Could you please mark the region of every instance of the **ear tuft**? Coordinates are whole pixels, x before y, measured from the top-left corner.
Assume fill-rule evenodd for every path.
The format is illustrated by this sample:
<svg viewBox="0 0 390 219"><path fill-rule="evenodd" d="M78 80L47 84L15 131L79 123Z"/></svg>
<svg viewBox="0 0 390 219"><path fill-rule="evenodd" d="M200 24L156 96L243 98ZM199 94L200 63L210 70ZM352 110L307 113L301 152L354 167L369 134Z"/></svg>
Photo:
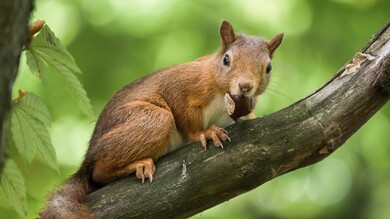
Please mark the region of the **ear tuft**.
<svg viewBox="0 0 390 219"><path fill-rule="evenodd" d="M236 39L237 38L233 28L231 24L228 21L224 20L221 25L220 30L220 35L222 39L222 43L224 48L225 49L233 43Z"/></svg>
<svg viewBox="0 0 390 219"><path fill-rule="evenodd" d="M275 50L279 47L282 42L284 35L284 33L281 33L275 36L275 37L268 41L267 42L267 46L269 50L271 56L273 54Z"/></svg>

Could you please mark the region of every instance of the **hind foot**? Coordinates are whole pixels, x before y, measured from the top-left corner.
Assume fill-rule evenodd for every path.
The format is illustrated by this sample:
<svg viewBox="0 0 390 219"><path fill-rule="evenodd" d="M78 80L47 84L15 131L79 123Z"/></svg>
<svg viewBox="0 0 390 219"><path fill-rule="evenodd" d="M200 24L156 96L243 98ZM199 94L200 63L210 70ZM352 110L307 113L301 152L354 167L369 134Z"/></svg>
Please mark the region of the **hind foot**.
<svg viewBox="0 0 390 219"><path fill-rule="evenodd" d="M142 183L144 183L146 177L151 182L153 181L153 177L155 170L155 166L153 161L151 158L147 158L145 159L139 160L132 163L128 166L128 167L131 172L135 172L135 174L137 178L142 180Z"/></svg>

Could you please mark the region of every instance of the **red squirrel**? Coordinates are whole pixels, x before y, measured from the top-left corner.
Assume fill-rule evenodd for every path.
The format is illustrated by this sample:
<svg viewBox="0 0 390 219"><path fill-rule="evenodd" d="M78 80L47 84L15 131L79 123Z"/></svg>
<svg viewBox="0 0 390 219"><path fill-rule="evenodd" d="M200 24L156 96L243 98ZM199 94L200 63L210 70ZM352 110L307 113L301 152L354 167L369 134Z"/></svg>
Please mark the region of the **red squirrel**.
<svg viewBox="0 0 390 219"><path fill-rule="evenodd" d="M236 34L231 24L224 20L220 27L220 34L222 41L222 46L216 53L202 57L194 61L166 68L144 77L129 84L116 93L105 106L97 121L83 162L79 170L75 174L65 181L60 189L52 193L48 202L40 214L40 218L48 219L59 218L95 218L84 204L86 195L102 186L133 173L143 182L147 179L152 182L155 170L154 162L160 157L182 146L188 142L199 142L206 149L207 140L211 140L216 147L223 147L223 141L230 141L228 134L223 128L234 123L235 119L228 114L224 100L225 94L255 98L264 92L269 83L272 66L271 61L272 55L282 42L284 34L280 34L269 40L242 34ZM252 111L241 118L250 119L255 117Z"/></svg>

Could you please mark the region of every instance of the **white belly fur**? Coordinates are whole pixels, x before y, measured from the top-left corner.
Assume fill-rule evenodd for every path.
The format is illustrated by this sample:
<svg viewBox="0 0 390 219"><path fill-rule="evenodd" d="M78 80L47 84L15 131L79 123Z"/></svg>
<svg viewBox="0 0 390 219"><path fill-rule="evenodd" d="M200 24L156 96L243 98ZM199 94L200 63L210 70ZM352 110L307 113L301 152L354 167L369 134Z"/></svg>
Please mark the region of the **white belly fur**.
<svg viewBox="0 0 390 219"><path fill-rule="evenodd" d="M224 128L234 123L234 120L230 118L225 107L224 97L218 94L203 111L203 128L208 129L212 125L216 125L216 126ZM161 155L164 155L179 148L180 147L189 142L189 140L184 137L176 128L170 136L168 144L165 151L162 152Z"/></svg>
<svg viewBox="0 0 390 219"><path fill-rule="evenodd" d="M226 127L234 123L234 120L228 115L227 110L225 106L224 97L221 95L216 95L215 97L210 103L203 111L203 127L204 129L208 129L213 124L219 127L225 128Z"/></svg>
<svg viewBox="0 0 390 219"><path fill-rule="evenodd" d="M177 129L174 129L170 136L169 140L166 146L164 151L161 151L160 156L162 156L168 153L177 149L185 144L189 142L189 141L185 139Z"/></svg>

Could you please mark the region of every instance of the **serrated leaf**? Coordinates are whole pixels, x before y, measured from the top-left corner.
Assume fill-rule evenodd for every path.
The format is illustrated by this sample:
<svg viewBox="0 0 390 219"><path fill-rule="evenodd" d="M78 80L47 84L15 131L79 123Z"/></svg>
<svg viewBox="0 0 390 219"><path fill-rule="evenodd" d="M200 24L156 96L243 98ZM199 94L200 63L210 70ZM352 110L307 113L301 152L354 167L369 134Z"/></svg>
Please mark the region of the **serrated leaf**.
<svg viewBox="0 0 390 219"><path fill-rule="evenodd" d="M19 108L14 108L12 115L11 122L11 129L14 141L17 148L21 156L29 163L35 156L37 149L48 166L57 171L59 171L57 163L56 155L52 144L50 138L49 134L45 125L40 121L36 119L21 109Z"/></svg>
<svg viewBox="0 0 390 219"><path fill-rule="evenodd" d="M31 72L35 75L42 80L43 84L47 84L48 82L48 70L46 65L44 61L41 57L37 51L33 50L26 50L26 60L27 64L29 67Z"/></svg>
<svg viewBox="0 0 390 219"><path fill-rule="evenodd" d="M33 137L37 148L44 160L48 165L48 166L57 171L59 171L57 163L56 155L47 129L44 124L30 116L27 116L26 119L31 126L33 130Z"/></svg>
<svg viewBox="0 0 390 219"><path fill-rule="evenodd" d="M46 106L45 105L39 97L32 93L28 92L21 98L19 100L15 105L14 108L19 108L36 119L37 119L43 123L48 126L50 126L52 121L50 114Z"/></svg>
<svg viewBox="0 0 390 219"><path fill-rule="evenodd" d="M28 115L20 109L14 108L12 112L11 123L11 127L12 137L15 143L15 145L19 153L27 164L31 163L35 156L36 150L36 144L34 140L33 129L31 125L26 118Z"/></svg>
<svg viewBox="0 0 390 219"><path fill-rule="evenodd" d="M90 102L83 87L80 82L74 74L75 73L81 73L81 71L78 67L74 59L46 24L28 46L28 51L26 54L27 58L27 62L34 73L42 78L46 75L47 67L46 65L51 66L62 78L71 94L79 105L82 111L92 119L95 118Z"/></svg>
<svg viewBox="0 0 390 219"><path fill-rule="evenodd" d="M92 107L90 103L90 101L81 83L68 67L64 65L60 62L45 55L45 59L49 65L59 73L66 85L69 91L76 101L83 112L87 115L92 119L94 119L95 118Z"/></svg>
<svg viewBox="0 0 390 219"><path fill-rule="evenodd" d="M16 164L13 160L9 159L6 164L1 181L4 192L8 200L10 205L14 208L21 217L25 217L27 214L27 201L26 196L25 181L23 177L21 172Z"/></svg>
<svg viewBox="0 0 390 219"><path fill-rule="evenodd" d="M59 169L58 167L56 155L55 150L50 141L49 144L39 144L37 148L39 153L48 166L55 170L59 173ZM47 132L46 133L47 137L49 136Z"/></svg>
<svg viewBox="0 0 390 219"><path fill-rule="evenodd" d="M50 29L46 24L40 31L33 39L29 45L27 49L33 52L38 51L47 55L56 60L59 61L66 66L72 71L76 73L81 73L81 71L77 65L74 59L71 55L62 44L60 41Z"/></svg>

